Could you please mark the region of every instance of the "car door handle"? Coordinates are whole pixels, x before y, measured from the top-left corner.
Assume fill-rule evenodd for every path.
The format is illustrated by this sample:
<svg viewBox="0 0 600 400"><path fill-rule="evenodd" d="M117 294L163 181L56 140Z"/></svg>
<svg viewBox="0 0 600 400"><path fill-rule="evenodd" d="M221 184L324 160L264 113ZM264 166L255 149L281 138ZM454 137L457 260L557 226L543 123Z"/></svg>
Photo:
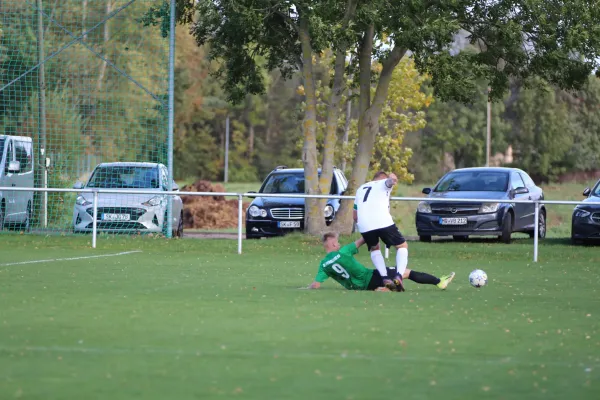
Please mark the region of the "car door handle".
<svg viewBox="0 0 600 400"><path fill-rule="evenodd" d="M532 198L533 197L529 196L529 200L532 200Z"/></svg>
<svg viewBox="0 0 600 400"><path fill-rule="evenodd" d="M12 183L12 186L15 187L17 185L14 183Z"/></svg>

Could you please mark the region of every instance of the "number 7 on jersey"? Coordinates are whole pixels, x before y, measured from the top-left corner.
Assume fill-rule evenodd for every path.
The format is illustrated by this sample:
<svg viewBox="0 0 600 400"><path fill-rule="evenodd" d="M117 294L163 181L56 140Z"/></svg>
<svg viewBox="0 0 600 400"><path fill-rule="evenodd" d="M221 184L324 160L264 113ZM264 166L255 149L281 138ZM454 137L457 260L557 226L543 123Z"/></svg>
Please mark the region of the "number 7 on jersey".
<svg viewBox="0 0 600 400"><path fill-rule="evenodd" d="M364 194L363 202L366 202L368 198L370 192L372 188L371 186L367 186L362 188L366 190L365 196Z"/></svg>

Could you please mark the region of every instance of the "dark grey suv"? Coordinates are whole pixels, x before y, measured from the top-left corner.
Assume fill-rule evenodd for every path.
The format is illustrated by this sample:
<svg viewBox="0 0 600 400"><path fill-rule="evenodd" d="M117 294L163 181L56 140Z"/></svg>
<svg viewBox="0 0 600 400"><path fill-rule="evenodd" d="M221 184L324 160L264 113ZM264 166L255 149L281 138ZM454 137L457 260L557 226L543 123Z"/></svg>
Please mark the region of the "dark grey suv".
<svg viewBox="0 0 600 400"><path fill-rule="evenodd" d="M512 232L522 232L534 237L535 208L534 204L525 204L511 203L511 200L544 200L543 192L523 170L511 168L466 168L449 172L439 181L433 189L427 188L422 190L429 198L446 199L440 202L429 202L425 200L419 203L416 215L416 228L421 241L431 241L432 236L453 236L455 240L463 240L473 235L498 236L504 243L510 243ZM539 215L539 237L544 238L546 234L546 210L542 204ZM451 201L454 199L489 199L489 202L468 203Z"/></svg>
<svg viewBox="0 0 600 400"><path fill-rule="evenodd" d="M304 229L305 203L305 198L267 197L259 197L254 199L246 212L246 238L251 239L274 236L281 236L291 231ZM279 194L305 194L304 168L289 168L281 166L272 171L263 182L258 193ZM334 168L330 194L337 195L343 195L349 183L340 169ZM327 225L331 223L340 206L340 199L328 199L324 212ZM321 172L319 168L318 172L320 177Z"/></svg>

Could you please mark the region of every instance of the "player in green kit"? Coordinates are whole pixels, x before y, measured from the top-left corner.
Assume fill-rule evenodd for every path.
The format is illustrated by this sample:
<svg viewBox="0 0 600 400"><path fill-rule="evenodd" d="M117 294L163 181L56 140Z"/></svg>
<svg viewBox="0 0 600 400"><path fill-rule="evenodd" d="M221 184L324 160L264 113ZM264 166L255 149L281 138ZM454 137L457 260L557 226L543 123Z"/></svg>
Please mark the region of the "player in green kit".
<svg viewBox="0 0 600 400"><path fill-rule="evenodd" d="M338 235L334 233L326 233L323 238L323 244L327 254L320 264L319 269L314 281L307 289L318 289L323 282L330 277L348 290L360 290L391 291L384 284L383 279L378 270L369 269L365 267L354 258L354 255L358 253L358 248L366 243L362 237L358 240L343 247L339 246ZM445 289L454 277L454 272L440 279L429 274L413 271L406 269L405 275L409 279L421 284L433 284L441 289ZM396 268L389 268L389 273L396 273Z"/></svg>

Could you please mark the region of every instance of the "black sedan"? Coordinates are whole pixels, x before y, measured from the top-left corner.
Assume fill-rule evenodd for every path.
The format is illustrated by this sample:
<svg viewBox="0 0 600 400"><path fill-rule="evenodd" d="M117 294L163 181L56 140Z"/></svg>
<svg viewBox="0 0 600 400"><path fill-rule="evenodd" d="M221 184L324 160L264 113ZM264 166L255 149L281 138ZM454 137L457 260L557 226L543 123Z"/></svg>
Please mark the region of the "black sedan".
<svg viewBox="0 0 600 400"><path fill-rule="evenodd" d="M416 215L416 228L421 241L429 242L433 236L453 236L455 240L464 240L471 236L498 236L504 243L510 243L512 232L522 232L534 237L535 221L535 204L511 203L511 200L535 200L540 201L544 199L543 192L524 171L512 168L467 168L455 170L446 174L433 189L427 188L422 190L429 198L446 199L442 202L431 202L426 200L419 203ZM546 234L546 208L541 204L539 215L539 237L544 238ZM451 201L458 198L467 199L489 199L489 202L470 203Z"/></svg>
<svg viewBox="0 0 600 400"><path fill-rule="evenodd" d="M583 204L575 207L572 217L572 226L571 237L573 242L576 243L589 240L596 240L600 239L600 205ZM583 194L586 198L583 203L600 202L600 179L596 184L593 189L587 188L584 190Z"/></svg>
<svg viewBox="0 0 600 400"><path fill-rule="evenodd" d="M305 198L273 197L258 196L252 202L246 213L246 239L256 239L267 237L280 236L292 231L304 229L305 203ZM305 181L304 168L289 168L281 166L272 171L267 177L261 186L259 193L276 194L305 194ZM348 185L348 181L340 169L334 167L330 195L343 195ZM333 220L340 206L340 199L328 199L324 207L325 222L328 226ZM321 174L320 168L317 174Z"/></svg>

